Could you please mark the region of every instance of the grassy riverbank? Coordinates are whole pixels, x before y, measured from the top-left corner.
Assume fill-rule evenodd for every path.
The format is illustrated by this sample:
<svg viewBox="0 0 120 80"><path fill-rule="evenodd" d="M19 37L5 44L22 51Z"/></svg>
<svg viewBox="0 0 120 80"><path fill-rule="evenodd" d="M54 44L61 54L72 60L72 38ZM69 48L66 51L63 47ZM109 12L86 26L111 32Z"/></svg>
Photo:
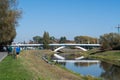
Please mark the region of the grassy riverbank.
<svg viewBox="0 0 120 80"><path fill-rule="evenodd" d="M94 78L89 76L85 77L81 76L78 74L76 74L63 68L56 65L52 65L45 62L41 57L45 54L53 54L53 52L48 50L44 51L46 50L35 51L37 50L33 51L35 50L31 50L27 51L22 51L20 55L19 54L18 59L15 59L11 56L6 57L0 64L0 80L97 80L99 79L94 79Z"/></svg>
<svg viewBox="0 0 120 80"><path fill-rule="evenodd" d="M16 60L15 58L14 60L12 56L8 56L1 62L0 63L0 80L28 80L32 79L32 74L31 76L32 73L26 68L27 66L22 64L22 60L18 59Z"/></svg>
<svg viewBox="0 0 120 80"><path fill-rule="evenodd" d="M109 63L120 66L120 50L114 51L116 50L111 50L113 51L106 51L102 52L88 51L89 55L89 57L96 58ZM92 53L92 54L91 55L91 53Z"/></svg>

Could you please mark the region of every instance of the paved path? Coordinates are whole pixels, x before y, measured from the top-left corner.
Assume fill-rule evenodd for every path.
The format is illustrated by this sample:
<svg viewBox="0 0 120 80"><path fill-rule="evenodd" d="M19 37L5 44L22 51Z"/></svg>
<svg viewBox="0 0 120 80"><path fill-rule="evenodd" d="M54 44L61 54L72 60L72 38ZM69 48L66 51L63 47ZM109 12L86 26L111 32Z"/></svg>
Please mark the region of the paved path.
<svg viewBox="0 0 120 80"><path fill-rule="evenodd" d="M0 62L9 54L7 52L0 52Z"/></svg>

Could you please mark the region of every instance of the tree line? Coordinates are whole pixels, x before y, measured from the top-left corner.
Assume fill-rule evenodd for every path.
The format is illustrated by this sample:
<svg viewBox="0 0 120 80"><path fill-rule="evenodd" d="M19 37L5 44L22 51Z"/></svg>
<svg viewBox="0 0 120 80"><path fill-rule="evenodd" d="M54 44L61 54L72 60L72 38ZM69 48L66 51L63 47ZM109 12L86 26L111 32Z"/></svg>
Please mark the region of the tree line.
<svg viewBox="0 0 120 80"><path fill-rule="evenodd" d="M43 37L39 36L34 36L33 39L32 43L36 43L41 44L45 41L50 43L72 43L85 44L97 44L98 43L98 39L96 38L95 38L88 36L76 36L74 39L74 41L70 40L68 40L65 36L61 36L59 39L54 37L55 36L49 36L49 33L48 32L44 32ZM46 36L47 38L47 39L45 38ZM48 38L48 37L49 37L50 38ZM47 40L48 40L49 41L47 41Z"/></svg>
<svg viewBox="0 0 120 80"><path fill-rule="evenodd" d="M101 44L101 49L104 50L120 50L120 34L118 33L109 33L101 35L99 38L96 38L88 36L75 36L73 41L69 40L64 36L63 36L58 39L53 36L50 36L48 32L44 32L43 37L39 36L34 36L33 39L32 43L40 44L44 44L44 48L47 48L48 50L49 46L48 48L48 44L53 43L70 43L85 44Z"/></svg>

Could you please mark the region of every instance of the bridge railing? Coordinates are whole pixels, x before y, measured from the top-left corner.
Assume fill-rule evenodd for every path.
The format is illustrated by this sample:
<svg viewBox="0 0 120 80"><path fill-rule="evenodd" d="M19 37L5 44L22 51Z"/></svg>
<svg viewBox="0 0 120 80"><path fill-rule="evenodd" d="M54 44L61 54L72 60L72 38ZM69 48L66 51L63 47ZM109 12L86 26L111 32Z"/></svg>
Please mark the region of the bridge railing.
<svg viewBox="0 0 120 80"><path fill-rule="evenodd" d="M49 46L95 46L98 47L96 46L100 47L100 44L49 44ZM32 46L30 47L39 46L43 46L43 44L13 44L10 46L14 46L12 47L17 46L24 46L29 47Z"/></svg>

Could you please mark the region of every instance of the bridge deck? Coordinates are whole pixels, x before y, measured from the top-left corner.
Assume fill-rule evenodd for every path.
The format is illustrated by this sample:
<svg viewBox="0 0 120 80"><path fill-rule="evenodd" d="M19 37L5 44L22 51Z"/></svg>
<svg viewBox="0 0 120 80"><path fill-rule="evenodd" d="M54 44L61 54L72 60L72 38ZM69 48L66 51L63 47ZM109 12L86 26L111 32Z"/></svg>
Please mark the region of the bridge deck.
<svg viewBox="0 0 120 80"><path fill-rule="evenodd" d="M98 46L99 48L100 44L49 44L49 46ZM10 46L20 46L23 47L21 46L32 47L39 46L43 46L43 44L14 44Z"/></svg>

